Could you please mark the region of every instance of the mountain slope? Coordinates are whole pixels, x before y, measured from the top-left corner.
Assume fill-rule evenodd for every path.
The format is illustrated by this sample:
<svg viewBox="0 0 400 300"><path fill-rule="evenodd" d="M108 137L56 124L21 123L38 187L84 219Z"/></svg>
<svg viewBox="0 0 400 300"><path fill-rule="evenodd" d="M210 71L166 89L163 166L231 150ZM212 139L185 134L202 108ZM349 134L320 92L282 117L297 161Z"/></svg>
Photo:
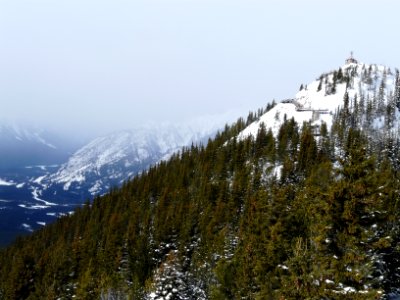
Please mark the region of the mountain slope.
<svg viewBox="0 0 400 300"><path fill-rule="evenodd" d="M20 127L6 127L13 129L7 131L12 138L19 137L18 142L25 152L13 151L19 167L14 164L0 169L0 199L3 200L0 211L0 245L7 245L19 235L29 233L55 220L60 216L72 213L73 209L94 196L105 193L113 187L121 186L123 182L162 160L166 159L175 152L192 143L199 143L204 142L225 124L225 117L229 117L229 113L222 117L218 115L202 117L180 125L162 124L152 124L132 130L119 131L111 134L96 138L77 150L72 155L68 154L75 144L66 142L54 135L38 130L19 129ZM41 147L48 147L46 140L51 140L57 149L51 146L49 150L66 154L54 163L48 150ZM36 148L27 142L21 143L24 139L33 141L41 146L39 154L46 160L38 160L31 157ZM24 160L28 157L32 164L26 165ZM4 145L9 143L3 138ZM50 165L44 163L52 161Z"/></svg>
<svg viewBox="0 0 400 300"><path fill-rule="evenodd" d="M116 189L76 210L73 215L64 217L0 252L0 296L6 299L46 298L87 299L105 298L162 299L392 299L397 296L400 283L400 252L399 169L392 159L392 144L399 144L399 135L385 134L394 131L398 110L389 89L384 98L377 95L364 101L365 113L346 97L333 114L329 132L323 122L317 132L312 120L302 125L287 117L273 135L271 124L259 122L275 108L261 114L259 121L249 117L249 125L241 119L220 133L206 145L193 146L152 167ZM246 137L243 133L254 124L259 125L256 131ZM379 136L378 140L368 138L372 134Z"/></svg>
<svg viewBox="0 0 400 300"><path fill-rule="evenodd" d="M183 147L191 144L204 142L215 133L222 126L214 120L205 127L197 128L187 125L175 126L168 124L156 125L130 130L120 131L95 139L74 153L65 164L60 167L58 171L43 178L39 181L43 185L45 196L47 189L51 191L55 189L82 194L82 198L104 193L114 186L120 186L123 182L160 161L168 158Z"/></svg>
<svg viewBox="0 0 400 300"><path fill-rule="evenodd" d="M59 163L67 158L69 147L65 147L67 143L62 144L52 133L39 129L12 124L0 124L0 170L11 168L15 168L24 167L28 165L42 165Z"/></svg>
<svg viewBox="0 0 400 300"><path fill-rule="evenodd" d="M70 156L71 152L81 144L77 138L69 138L53 131L25 124L9 123L2 122L0 126L0 246L9 244L19 235L29 233L51 221L57 216L73 209L71 208L50 206L51 201L42 200L38 186L37 178L42 178L47 174L53 172Z"/></svg>
<svg viewBox="0 0 400 300"><path fill-rule="evenodd" d="M396 85L396 72L385 66L356 63L351 63L343 66L337 70L323 74L316 80L305 86L297 93L293 99L284 100L264 115L256 122L252 124L241 133L240 137L245 137L251 135L255 136L261 123L264 123L267 129L271 129L274 135L277 135L280 127L286 119L294 118L297 123L301 125L305 122L311 121L312 125L319 127L324 121L330 129L332 125L333 117L338 108L343 107L345 96L347 93L349 105L357 102L358 109L366 110L369 102L378 111L378 105L382 106L391 101L395 101ZM377 120L376 126L382 126Z"/></svg>

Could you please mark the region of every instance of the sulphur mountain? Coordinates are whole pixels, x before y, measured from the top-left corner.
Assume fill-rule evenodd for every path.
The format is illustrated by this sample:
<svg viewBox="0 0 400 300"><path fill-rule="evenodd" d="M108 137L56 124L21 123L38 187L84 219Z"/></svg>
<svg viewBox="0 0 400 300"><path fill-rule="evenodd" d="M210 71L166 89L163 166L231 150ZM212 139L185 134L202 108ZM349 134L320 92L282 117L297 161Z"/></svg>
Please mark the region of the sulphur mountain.
<svg viewBox="0 0 400 300"><path fill-rule="evenodd" d="M227 127L206 143L186 147L108 192L28 236L0 251L0 298L11 299L399 299L400 285L399 135L400 80L398 71L384 66L357 63L353 61L335 70L323 74L307 85L302 85L295 97L272 103ZM54 176L66 189L74 182L61 180L63 172L73 164L70 159Z"/></svg>

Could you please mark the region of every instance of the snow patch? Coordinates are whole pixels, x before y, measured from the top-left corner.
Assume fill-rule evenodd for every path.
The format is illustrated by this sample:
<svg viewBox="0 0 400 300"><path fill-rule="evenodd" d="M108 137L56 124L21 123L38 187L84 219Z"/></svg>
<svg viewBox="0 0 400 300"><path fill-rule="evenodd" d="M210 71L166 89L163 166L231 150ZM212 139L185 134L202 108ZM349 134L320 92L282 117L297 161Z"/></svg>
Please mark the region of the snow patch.
<svg viewBox="0 0 400 300"><path fill-rule="evenodd" d="M16 188L20 189L24 187L25 185L25 183L20 183L16 185Z"/></svg>
<svg viewBox="0 0 400 300"><path fill-rule="evenodd" d="M7 181L1 178L0 179L0 186L12 186L16 184L12 181Z"/></svg>
<svg viewBox="0 0 400 300"><path fill-rule="evenodd" d="M32 192L31 193L34 200L35 198L35 200L43 203L48 206L55 206L58 204L51 202L49 202L45 200L39 198L40 194L41 196L41 190L40 192L38 188L33 188Z"/></svg>
<svg viewBox="0 0 400 300"><path fill-rule="evenodd" d="M33 232L33 227L32 229L31 225L24 223L21 224L21 225L23 229L24 229L29 232Z"/></svg>
<svg viewBox="0 0 400 300"><path fill-rule="evenodd" d="M44 209L49 208L49 206L41 205L36 205L28 206L24 204L19 204L18 206L22 208L35 210L40 209Z"/></svg>

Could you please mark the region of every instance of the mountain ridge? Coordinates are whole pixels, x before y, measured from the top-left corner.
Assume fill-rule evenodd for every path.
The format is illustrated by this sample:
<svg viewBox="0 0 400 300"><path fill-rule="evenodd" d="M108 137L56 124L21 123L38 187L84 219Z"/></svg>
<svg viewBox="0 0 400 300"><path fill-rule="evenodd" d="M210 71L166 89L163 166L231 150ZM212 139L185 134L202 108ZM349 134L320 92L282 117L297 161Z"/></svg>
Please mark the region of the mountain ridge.
<svg viewBox="0 0 400 300"><path fill-rule="evenodd" d="M123 185L75 210L73 215L65 216L0 252L0 295L7 299L21 299L41 297L70 299L74 298L195 299L397 299L400 288L400 228L398 204L400 200L400 166L397 162L400 140L398 121L398 74L396 70L394 93L384 91L374 84L374 76L384 74L384 70L369 73L364 79L372 94L360 95L360 101L350 92L351 78L337 70L326 78L326 97L335 97L339 107L332 108L331 124L315 118L305 110L297 110L294 103L271 105L225 128L207 143L186 148L127 181ZM282 107L289 107L294 115L285 116ZM270 118L278 122L270 124L264 122ZM344 87L349 89L342 95L338 93ZM312 109L319 110L308 97ZM389 82L381 80L383 86Z"/></svg>
<svg viewBox="0 0 400 300"><path fill-rule="evenodd" d="M114 186L119 186L125 181L148 168L159 161L168 159L172 154L192 144L204 143L218 131L222 126L220 118L210 117L206 123L201 124L200 118L187 123L175 125L169 123L155 124L150 124L130 130L117 131L94 139L78 150L55 172L44 177L40 182L46 190L53 185L62 185L62 189L67 191L73 186L82 190L88 190L91 196L104 193Z"/></svg>
<svg viewBox="0 0 400 300"><path fill-rule="evenodd" d="M28 126L20 126L22 125L3 123L5 124L0 124L0 137L1 141L0 154L0 169L4 169L36 164L51 164L58 163L63 160L69 155L70 147L66 147L62 141L57 139L52 132Z"/></svg>
<svg viewBox="0 0 400 300"><path fill-rule="evenodd" d="M63 215L72 213L73 209L81 205L88 199L107 193L110 189L118 187L131 178L163 160L167 160L170 156L193 143L205 143L207 139L213 135L221 125L223 118L216 116L210 116L205 120L200 118L184 124L174 125L165 123L159 124L147 124L139 128L129 130L119 131L96 138L83 145L71 154L67 153L56 161L31 160L27 163L10 164L10 168L0 169L0 199L5 200L0 207L0 245L7 245L18 235L32 232L51 222ZM53 151L63 151L63 144L54 144L61 147L57 150L47 145L34 134L31 135L41 147L39 152L45 159L50 155L43 148ZM29 132L29 127L20 127L19 132ZM23 149L30 151L34 149L25 143ZM22 153L14 151L16 158ZM23 143L16 139L17 143Z"/></svg>
<svg viewBox="0 0 400 300"><path fill-rule="evenodd" d="M398 74L398 69L393 73L390 67L374 64L354 63L350 63L330 72L321 74L318 78L307 85L302 84L299 92L292 98L281 101L265 115L261 116L259 121L246 128L240 136L243 137L251 135L255 136L261 123L265 124L267 129L271 128L274 135L278 135L278 129L282 124L286 114L287 119L294 117L299 124L312 120L312 124L316 126L321 126L321 122L326 123L329 129L332 125L333 115L339 108L343 106L345 93L347 93L350 101L362 97L364 102L378 95L383 81L384 87L382 96L387 103L389 95L393 97L398 87L396 87L396 74ZM370 77L372 72L374 77Z"/></svg>

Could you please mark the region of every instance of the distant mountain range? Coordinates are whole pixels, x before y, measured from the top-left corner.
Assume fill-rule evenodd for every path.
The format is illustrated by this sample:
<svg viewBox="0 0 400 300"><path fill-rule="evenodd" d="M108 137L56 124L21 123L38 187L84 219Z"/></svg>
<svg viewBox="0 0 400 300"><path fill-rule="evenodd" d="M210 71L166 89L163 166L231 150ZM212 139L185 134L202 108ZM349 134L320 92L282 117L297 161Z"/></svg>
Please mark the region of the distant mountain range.
<svg viewBox="0 0 400 300"><path fill-rule="evenodd" d="M184 146L188 146L192 143L202 143L215 134L219 127L214 125L206 129L198 129L186 125L178 126L166 124L151 127L120 131L104 136L96 138L75 152L56 172L48 174L36 181L43 186L43 192L58 190L59 192L54 200L62 193L69 195L72 191L84 198L106 193L111 187L119 186L125 181L146 169L150 166L162 160L168 159L172 154L178 151Z"/></svg>
<svg viewBox="0 0 400 300"><path fill-rule="evenodd" d="M47 165L59 163L67 159L75 144L71 145L69 142L62 139L50 131L13 124L0 124L0 170L10 169L19 167L23 167L31 165Z"/></svg>
<svg viewBox="0 0 400 300"><path fill-rule="evenodd" d="M0 130L0 200L2 201L0 209L0 244L6 244L18 234L30 232L54 220L54 218L72 211L74 207L81 204L86 200L105 193L112 187L118 187L125 181L160 161L168 158L183 147L189 146L193 143L204 143L218 131L225 123L225 117L216 117L200 118L191 122L178 125L166 124L151 124L135 129L119 131L103 136L95 138L77 149L78 143L64 140L55 133L16 125L1 125Z"/></svg>

